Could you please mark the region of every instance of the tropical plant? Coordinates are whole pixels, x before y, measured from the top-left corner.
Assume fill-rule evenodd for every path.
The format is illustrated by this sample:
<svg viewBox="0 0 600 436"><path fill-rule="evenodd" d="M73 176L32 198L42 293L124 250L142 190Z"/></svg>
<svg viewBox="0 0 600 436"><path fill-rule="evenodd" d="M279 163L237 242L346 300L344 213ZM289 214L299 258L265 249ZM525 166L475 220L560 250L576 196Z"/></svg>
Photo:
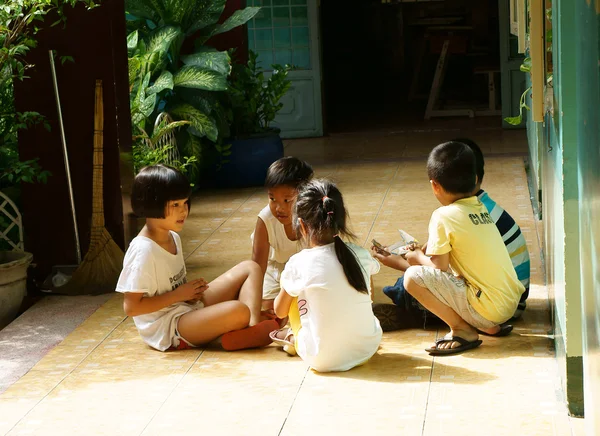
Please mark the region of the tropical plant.
<svg viewBox="0 0 600 436"><path fill-rule="evenodd" d="M229 113L230 117L231 132L234 137L238 137L266 132L272 130L271 124L277 114L283 107L281 100L291 86L291 81L287 78L291 66L272 65L272 72L267 79L262 67L257 63L257 54L250 51L247 65L239 64L234 65L232 74L229 81L228 95L231 109Z"/></svg>
<svg viewBox="0 0 600 436"><path fill-rule="evenodd" d="M157 124L153 130L153 135L149 136L141 127L141 135L134 137L134 141L132 153L134 170L136 174L145 166L161 163L168 164L187 174L190 168L197 162L197 157L195 156L181 158L175 142L175 131L181 127L191 124L187 121L173 121L163 112L164 117L159 115L157 119Z"/></svg>
<svg viewBox="0 0 600 436"><path fill-rule="evenodd" d="M227 0L126 0L126 6L129 32L128 36L130 103L134 136L143 131L154 137L153 127L159 113L166 112L176 121L187 121L187 126L179 125L178 140L182 155L200 157L204 147L212 147L213 151L222 148L224 139L229 136L226 112L221 100L221 95L227 88L227 78L231 70L231 58L227 51L219 51L205 44L210 38L244 24L256 14L260 8L252 7L237 11L220 25L218 22ZM200 160L196 159L189 169L193 179L198 174ZM184 41L192 39L195 46L191 51L184 51Z"/></svg>
<svg viewBox="0 0 600 436"><path fill-rule="evenodd" d="M4 0L0 6L0 189L15 188L23 183L45 182L50 173L42 169L36 159L24 161L20 161L18 151L18 132L35 125L43 125L49 130L49 125L41 114L34 112L17 112L14 103L14 82L28 79L27 72L32 66L25 58L29 50L37 45L36 36L42 23L50 12L54 12L57 19L50 25L65 24L64 7L72 7L79 3L85 4L90 9L97 5L91 0ZM71 58L62 57L63 62Z"/></svg>

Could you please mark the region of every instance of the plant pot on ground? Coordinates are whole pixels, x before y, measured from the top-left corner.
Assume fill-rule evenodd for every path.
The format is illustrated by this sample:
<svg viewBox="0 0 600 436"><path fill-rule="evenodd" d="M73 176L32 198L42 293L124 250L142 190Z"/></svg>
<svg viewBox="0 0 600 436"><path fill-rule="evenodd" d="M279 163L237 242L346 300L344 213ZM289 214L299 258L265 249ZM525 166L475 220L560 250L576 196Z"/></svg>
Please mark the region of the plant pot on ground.
<svg viewBox="0 0 600 436"><path fill-rule="evenodd" d="M0 330L12 322L18 313L27 291L27 271L33 257L31 253L14 251L0 251Z"/></svg>
<svg viewBox="0 0 600 436"><path fill-rule="evenodd" d="M227 188L254 186L261 186L264 182L268 167L275 161L284 156L283 147L279 129L273 127L272 122L283 106L281 100L292 84L288 78L289 66L272 65L272 71L266 73L257 62L257 55L250 51L248 63L234 65L225 97L226 101L224 105L229 108L228 114L230 123L231 137L223 141L223 145L218 145L217 150L220 154L220 161L214 178L217 186Z"/></svg>

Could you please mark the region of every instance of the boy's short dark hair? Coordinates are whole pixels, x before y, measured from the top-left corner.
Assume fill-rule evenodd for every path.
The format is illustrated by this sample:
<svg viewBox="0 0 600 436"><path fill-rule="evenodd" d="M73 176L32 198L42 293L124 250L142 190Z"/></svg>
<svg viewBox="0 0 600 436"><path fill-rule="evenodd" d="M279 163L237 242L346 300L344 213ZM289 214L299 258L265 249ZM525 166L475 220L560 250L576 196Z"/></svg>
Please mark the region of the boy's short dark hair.
<svg viewBox="0 0 600 436"><path fill-rule="evenodd" d="M166 207L169 201L190 198L192 191L190 183L186 176L175 168L161 164L149 166L145 167L136 175L133 183L131 197L131 204L133 211L137 216L145 218L156 218L161 219L165 218ZM191 208L191 198L188 202L188 207Z"/></svg>
<svg viewBox="0 0 600 436"><path fill-rule="evenodd" d="M460 142L451 141L439 145L434 148L429 155L427 165L428 177L439 184L446 192L453 194L471 194L475 188L476 184L476 162L474 152L466 145Z"/></svg>
<svg viewBox="0 0 600 436"><path fill-rule="evenodd" d="M295 189L312 178L313 174L313 169L309 164L294 157L284 157L274 162L268 169L265 184L266 189L278 186L289 186Z"/></svg>
<svg viewBox="0 0 600 436"><path fill-rule="evenodd" d="M470 147L474 153L476 162L476 174L478 179L478 183L482 183L484 175L484 157L482 152L480 148L473 140L466 138L458 138L460 139L455 139L450 142L460 142Z"/></svg>

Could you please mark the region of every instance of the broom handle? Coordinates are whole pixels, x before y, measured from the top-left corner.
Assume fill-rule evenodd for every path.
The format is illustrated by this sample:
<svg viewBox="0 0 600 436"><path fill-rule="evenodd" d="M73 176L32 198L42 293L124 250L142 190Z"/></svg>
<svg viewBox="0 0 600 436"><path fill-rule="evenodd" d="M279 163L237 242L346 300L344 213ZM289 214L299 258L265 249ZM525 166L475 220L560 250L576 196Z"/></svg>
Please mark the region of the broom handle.
<svg viewBox="0 0 600 436"><path fill-rule="evenodd" d="M93 205L92 214L92 238L99 237L102 233L105 224L104 217L103 190L103 128L104 124L103 103L103 91L102 80L96 80L95 91L94 131L93 152L93 190L92 201Z"/></svg>
<svg viewBox="0 0 600 436"><path fill-rule="evenodd" d="M50 63L54 89L56 99L59 122L63 152L64 162L67 179L72 215L74 229L76 248L77 263L81 265L81 253L79 236L74 199L70 168L65 134L59 94L54 60L53 51L49 50Z"/></svg>

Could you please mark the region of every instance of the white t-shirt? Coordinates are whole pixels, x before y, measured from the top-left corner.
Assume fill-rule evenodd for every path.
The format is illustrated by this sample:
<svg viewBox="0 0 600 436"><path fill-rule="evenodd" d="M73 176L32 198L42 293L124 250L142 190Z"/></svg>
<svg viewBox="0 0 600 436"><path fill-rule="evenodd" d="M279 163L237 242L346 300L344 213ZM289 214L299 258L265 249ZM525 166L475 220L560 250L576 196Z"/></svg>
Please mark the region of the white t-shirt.
<svg viewBox="0 0 600 436"><path fill-rule="evenodd" d="M299 252L301 248L299 241L292 241L287 237L284 226L272 213L268 205L262 209L258 215L265 225L268 235L268 239L270 247L269 262L275 262L281 264L285 264L291 256ZM254 233L252 233L251 240L254 241Z"/></svg>
<svg viewBox="0 0 600 436"><path fill-rule="evenodd" d="M178 234L170 231L177 248L177 254L172 254L150 239L139 235L132 240L124 259L123 269L118 280L116 291L123 293L129 292L142 293L147 297L157 296L173 290L187 282L185 266L180 238ZM193 305L183 302L179 302L155 312L133 317L134 322L143 340L152 347L161 351L165 351L172 346L177 346L179 341L175 334L178 317L190 311L202 307L201 304Z"/></svg>
<svg viewBox="0 0 600 436"><path fill-rule="evenodd" d="M281 278L282 288L290 295L298 298L302 328L299 332L296 347L298 353L311 367L320 372L333 371L346 371L366 361L377 351L382 337L382 331L379 321L373 314L370 295L359 292L350 285L338 260L333 243L328 245L303 250L289 259ZM380 265L365 249L353 244L347 244L354 252L363 268L366 283L370 292L370 276L379 272Z"/></svg>

